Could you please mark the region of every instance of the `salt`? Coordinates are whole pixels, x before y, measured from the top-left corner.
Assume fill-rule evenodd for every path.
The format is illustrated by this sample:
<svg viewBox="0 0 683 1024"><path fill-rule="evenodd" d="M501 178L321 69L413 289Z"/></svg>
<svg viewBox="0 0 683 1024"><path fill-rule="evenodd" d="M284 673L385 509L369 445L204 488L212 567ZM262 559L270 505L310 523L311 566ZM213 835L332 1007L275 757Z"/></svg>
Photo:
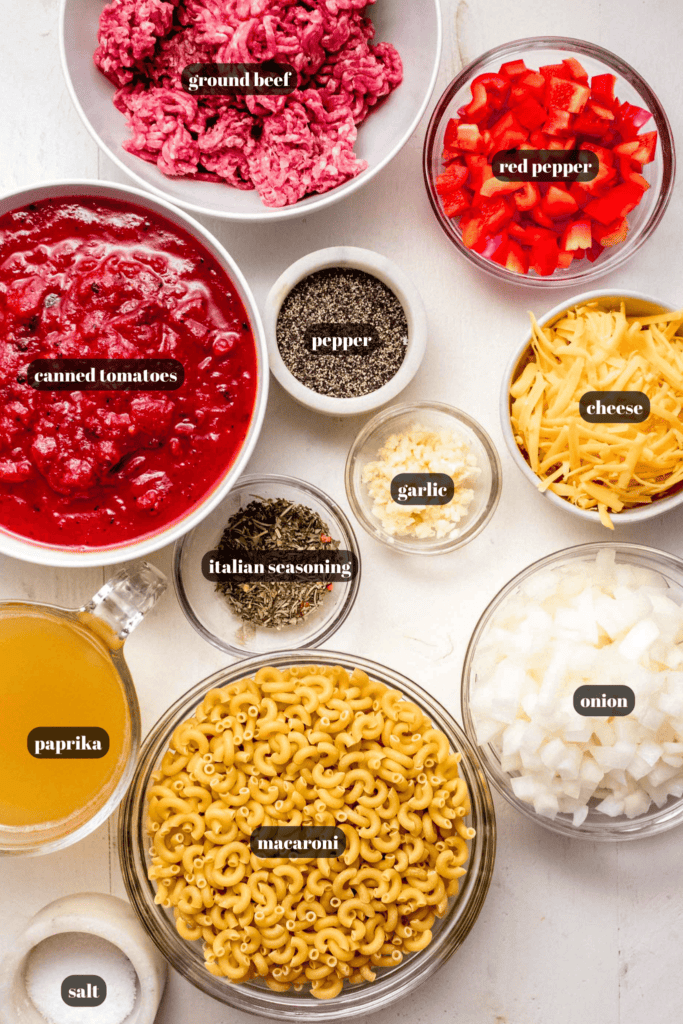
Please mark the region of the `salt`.
<svg viewBox="0 0 683 1024"><path fill-rule="evenodd" d="M136 973L131 962L120 949L111 943L91 933L69 932L54 935L39 943L29 954L25 971L27 991L35 1007L49 1024L123 1024L134 1008L137 991ZM94 975L105 981L107 992L105 1000L98 1006L70 1006L63 1001L61 992L63 980L74 975Z"/></svg>

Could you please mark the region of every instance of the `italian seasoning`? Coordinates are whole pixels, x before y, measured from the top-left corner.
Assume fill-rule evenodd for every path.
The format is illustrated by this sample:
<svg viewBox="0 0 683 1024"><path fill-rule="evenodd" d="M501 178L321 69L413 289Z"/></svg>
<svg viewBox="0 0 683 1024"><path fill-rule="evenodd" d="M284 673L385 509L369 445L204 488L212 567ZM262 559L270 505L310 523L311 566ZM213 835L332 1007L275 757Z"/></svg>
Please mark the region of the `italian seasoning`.
<svg viewBox="0 0 683 1024"><path fill-rule="evenodd" d="M338 267L318 271L303 279L289 292L280 309L276 330L278 348L286 366L299 382L319 394L339 398L361 397L379 389L395 376L404 360L408 338L408 324L403 306L392 290L374 276L358 269ZM351 349L335 354L325 349L312 351L306 335L313 324L342 328L346 325L368 325L380 341L366 352Z"/></svg>
<svg viewBox="0 0 683 1024"><path fill-rule="evenodd" d="M246 554L254 550L274 550L283 549L293 551L338 550L339 542L331 537L328 526L316 512L306 506L280 498L276 499L256 499L234 514L228 521L216 550L219 555L237 549L243 550ZM333 589L333 584L319 581L258 581L246 583L228 581L216 583L216 590L224 595L232 611L247 624L279 630L286 626L298 624L320 606L327 592Z"/></svg>

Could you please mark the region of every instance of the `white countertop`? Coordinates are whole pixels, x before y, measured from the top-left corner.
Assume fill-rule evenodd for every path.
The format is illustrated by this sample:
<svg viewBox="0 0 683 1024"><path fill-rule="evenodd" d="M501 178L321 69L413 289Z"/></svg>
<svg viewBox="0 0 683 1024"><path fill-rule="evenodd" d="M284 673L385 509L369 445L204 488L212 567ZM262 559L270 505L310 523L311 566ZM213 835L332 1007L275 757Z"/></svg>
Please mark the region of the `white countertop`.
<svg viewBox="0 0 683 1024"><path fill-rule="evenodd" d="M357 529L365 569L356 608L328 646L369 657L402 671L435 694L459 718L460 667L476 619L499 588L527 563L562 547L605 537L602 527L584 525L535 494L504 450L497 410L501 374L526 325L527 309L541 313L572 293L500 286L471 267L450 246L432 214L422 182L421 155L427 117L391 166L353 197L318 214L272 226L235 225L205 220L237 260L261 304L270 286L288 264L312 250L341 243L375 249L396 261L414 280L424 299L431 330L424 364L402 398L442 400L468 411L489 431L502 457L504 482L500 506L489 528L469 546L441 560L404 557L390 552ZM530 823L496 797L499 835L496 870L485 908L464 945L438 974L404 1002L372 1018L376 1024L578 1024L650 1024L680 1020L683 926L680 869L683 829L633 844L605 845L561 839ZM635 66L655 89L671 119L675 138L683 139L680 58L676 42L683 34L683 5L675 0L515 0L442 0L445 33L442 65L433 102L461 66L488 48L519 37L540 34L577 36L610 48ZM4 0L1 47L3 72L0 183L4 190L51 178L98 178L127 182L92 141L71 104L58 62L58 0ZM99 891L125 896L116 856L116 815L89 838L63 852L35 859L5 859L2 864L0 954L11 947L14 932L42 905L70 892ZM347 451L365 417L346 422L321 418L298 407L273 381L265 425L248 471L285 472L307 479L330 493L346 509L342 471ZM145 732L174 698L227 661L192 630L170 591L127 644L127 658L138 688ZM683 201L680 183L660 228L623 271L600 281L683 302L680 248ZM98 589L109 570L42 569L1 557L0 595L76 606ZM214 1002L172 972L156 1024L244 1024L255 1019ZM622 528L618 535L683 555L683 509L635 528ZM171 548L150 558L170 574Z"/></svg>

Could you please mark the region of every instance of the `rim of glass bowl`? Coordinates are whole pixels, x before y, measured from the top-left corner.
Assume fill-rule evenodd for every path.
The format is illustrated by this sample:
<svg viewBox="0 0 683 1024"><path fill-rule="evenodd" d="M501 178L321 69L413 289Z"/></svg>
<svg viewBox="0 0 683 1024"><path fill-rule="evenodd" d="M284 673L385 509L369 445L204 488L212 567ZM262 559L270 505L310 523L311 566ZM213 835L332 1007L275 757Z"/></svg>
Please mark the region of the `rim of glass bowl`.
<svg viewBox="0 0 683 1024"><path fill-rule="evenodd" d="M496 844L495 814L489 786L476 751L459 725L439 702L417 684L396 671L365 658L329 650L307 651L287 650L243 660L217 672L195 685L175 702L151 729L142 747L135 776L121 807L118 822L118 847L126 893L143 926L172 967L196 987L228 1006L268 1018L312 1024L357 1018L385 1008L407 995L415 986L427 980L457 950L471 930L483 906L492 878ZM145 798L152 771L158 766L176 725L196 708L210 688L226 685L265 666L282 666L322 663L360 669L414 701L447 736L453 749L462 753L461 772L468 784L472 806L470 821L478 833L470 843L470 855L463 885L428 948L409 956L397 967L383 969L375 981L351 986L335 999L323 1002L309 995L286 996L250 982L239 986L213 976L202 965L201 949L181 938L168 914L154 903L154 884L147 877L149 839L144 834Z"/></svg>
<svg viewBox="0 0 683 1024"><path fill-rule="evenodd" d="M392 550L404 553L429 556L441 554L456 550L477 537L491 521L498 505L502 488L502 469L499 456L491 437L479 423L462 410L444 403L428 401L396 404L376 414L359 432L349 451L345 467L345 483L347 499L356 518L365 531L372 537L380 541ZM414 543L409 543L399 537L389 537L376 520L367 515L354 484L354 469L360 450L375 430L390 420L420 410L436 411L451 417L471 430L480 442L488 458L491 474L491 488L486 504L479 517L453 539L444 538L440 544L421 547Z"/></svg>
<svg viewBox="0 0 683 1024"><path fill-rule="evenodd" d="M348 518L331 497L315 486L298 478L275 474L254 474L241 477L224 497L224 502L233 491L247 487L257 487L261 484L279 483L284 487L296 489L313 496L337 519L344 535L341 539L343 548L352 552L356 557L358 568L356 576L348 583L345 597L339 604L336 615L298 646L293 644L286 649L304 649L320 645L327 640L341 627L354 606L359 591L362 569L361 554L353 528ZM183 553L193 534L193 530L178 539L174 548L173 567L174 588L181 608L187 619L197 632L209 643L220 650L240 657L257 655L246 647L237 648L213 634L197 616L187 594L183 580L182 558Z"/></svg>
<svg viewBox="0 0 683 1024"><path fill-rule="evenodd" d="M664 832L683 822L683 798L675 798L670 806L652 811L633 819L614 820L603 814L600 821L587 821L575 828L570 822L571 816L567 814L551 819L536 813L532 806L516 797L509 785L510 775L501 769L499 757L490 743L479 744L470 707L472 664L479 641L495 613L514 590L525 580L547 566L578 560L607 548L627 556L623 561L633 565L640 565L660 573L667 579L666 570L675 568L681 576L680 586L683 590L683 559L666 551L635 543L608 541L576 545L557 551L534 562L513 577L491 600L477 622L467 649L463 666L461 693L461 707L465 731L477 751L490 782L505 800L528 819L559 835L592 841L609 842L640 839Z"/></svg>
<svg viewBox="0 0 683 1024"><path fill-rule="evenodd" d="M584 40L559 36L521 38L489 50L466 66L450 84L440 98L429 121L423 149L423 173L430 204L443 231L459 252L480 269L498 279L529 287L569 287L575 284L583 284L622 267L650 236L658 225L669 203L673 189L676 162L672 130L667 116L657 96L642 76L626 61L602 47ZM607 258L598 260L580 273L572 271L571 267L546 277L510 272L463 245L460 230L444 215L433 179L434 152L440 125L455 95L490 62L519 55L524 51L553 50L569 52L599 60L611 71L625 79L641 96L643 103L651 113L658 133L658 152L662 165L662 181L655 205L638 235L615 247Z"/></svg>

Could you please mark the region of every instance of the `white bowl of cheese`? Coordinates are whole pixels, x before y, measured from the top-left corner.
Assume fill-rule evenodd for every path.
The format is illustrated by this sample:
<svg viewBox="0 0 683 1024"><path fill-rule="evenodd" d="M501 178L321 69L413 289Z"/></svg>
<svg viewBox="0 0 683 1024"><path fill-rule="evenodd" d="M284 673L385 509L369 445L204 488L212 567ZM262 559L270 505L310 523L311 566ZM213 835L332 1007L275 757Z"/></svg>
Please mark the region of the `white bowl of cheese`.
<svg viewBox="0 0 683 1024"><path fill-rule="evenodd" d="M590 522L601 522L606 526L636 522L662 514L683 504L683 314L671 316L679 308L674 303L634 291L607 292L602 290L587 292L556 306L537 322L547 348L542 369L533 346L534 330L530 331L508 365L502 383L500 399L501 428L511 456L526 478L552 503ZM579 399L589 391L609 391L611 383L614 391L639 391L652 399L652 414L640 424L587 423L579 412ZM595 320L586 319L585 309L614 314L612 337L595 332ZM672 338L661 338L650 322L662 314ZM573 320L585 319L583 331L573 334ZM576 367L578 358L583 358L583 367ZM623 308L626 325L618 312Z"/></svg>

